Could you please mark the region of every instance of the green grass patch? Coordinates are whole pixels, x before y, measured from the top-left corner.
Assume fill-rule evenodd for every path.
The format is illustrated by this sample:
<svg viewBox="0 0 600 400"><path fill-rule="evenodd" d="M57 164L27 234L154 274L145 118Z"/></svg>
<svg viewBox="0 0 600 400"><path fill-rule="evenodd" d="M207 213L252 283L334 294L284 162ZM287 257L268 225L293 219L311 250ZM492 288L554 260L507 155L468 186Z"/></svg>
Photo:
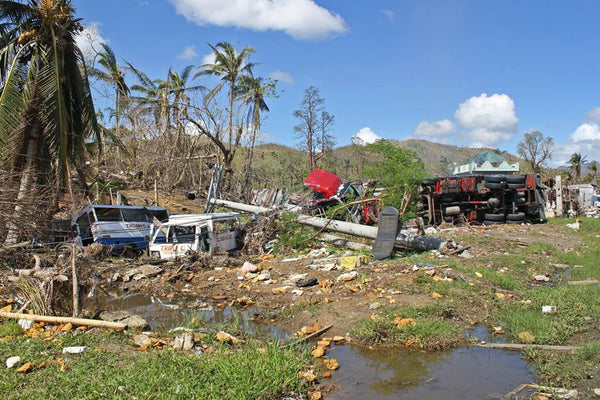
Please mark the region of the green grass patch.
<svg viewBox="0 0 600 400"><path fill-rule="evenodd" d="M453 314L453 309L443 304L436 304L431 306L419 307L407 307L386 309L373 318L362 318L351 330L350 335L354 340L363 344L390 346L412 344L428 350L436 350L449 348L455 346L460 340L460 329L444 318ZM415 323L401 327L393 323L398 318L415 318Z"/></svg>
<svg viewBox="0 0 600 400"><path fill-rule="evenodd" d="M574 387L582 380L586 378L587 371L592 371L596 365L600 362L600 342L593 342L583 346L579 351L573 353L557 352L545 352L537 350L528 350L526 353L529 359L537 366L538 372L538 376L541 380L540 384L548 386L569 388Z"/></svg>
<svg viewBox="0 0 600 400"><path fill-rule="evenodd" d="M59 337L59 344L21 336L0 343L0 359L4 360L11 356L19 355L23 362L31 362L38 366L41 362L48 362L48 366L25 374L17 373L15 369L0 369L0 399L56 399L75 398L98 399L171 399L175 398L196 399L267 399L278 398L290 393L305 393L307 389L296 374L311 361L307 348L283 348L278 342L250 339L244 344L235 346L216 344L203 354L197 355L190 352L180 353L169 349L137 351L129 344L132 338L123 334L68 333ZM81 354L62 355L62 347L69 345L87 345L91 350ZM56 359L66 359L67 370L62 373Z"/></svg>

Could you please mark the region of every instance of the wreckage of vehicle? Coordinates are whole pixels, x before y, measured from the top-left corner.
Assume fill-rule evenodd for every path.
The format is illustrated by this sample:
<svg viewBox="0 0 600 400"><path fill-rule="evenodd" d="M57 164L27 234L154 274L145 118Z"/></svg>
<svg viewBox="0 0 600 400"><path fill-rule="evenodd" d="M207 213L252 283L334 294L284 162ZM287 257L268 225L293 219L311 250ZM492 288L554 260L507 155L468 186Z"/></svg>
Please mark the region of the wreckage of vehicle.
<svg viewBox="0 0 600 400"><path fill-rule="evenodd" d="M212 254L216 252L230 252L239 249L240 234L242 227L239 213L208 213L202 214L173 215L154 232L149 246L150 256L161 259L171 259L194 253L205 253Z"/></svg>
<svg viewBox="0 0 600 400"><path fill-rule="evenodd" d="M543 188L538 178L534 174L520 175L476 175L456 177L444 177L429 179L422 182L421 191L420 213L426 225L438 225L444 223L455 223L475 222L487 225L504 224L520 224L525 222L542 223L546 221L544 205L545 204Z"/></svg>

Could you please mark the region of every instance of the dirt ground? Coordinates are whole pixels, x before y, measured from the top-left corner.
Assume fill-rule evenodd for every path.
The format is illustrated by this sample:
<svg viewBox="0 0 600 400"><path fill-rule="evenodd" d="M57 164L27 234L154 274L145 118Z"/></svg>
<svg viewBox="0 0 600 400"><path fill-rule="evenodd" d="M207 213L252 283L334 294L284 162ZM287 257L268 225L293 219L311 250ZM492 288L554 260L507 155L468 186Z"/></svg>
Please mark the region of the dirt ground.
<svg viewBox="0 0 600 400"><path fill-rule="evenodd" d="M359 266L345 268L339 263L350 263L353 259L340 260L343 249L336 250L336 254L330 254L323 248L308 249L302 254L290 260L269 255L260 257L246 256L238 257L198 255L173 261L161 262L145 257L137 259L109 258L99 250L87 250L76 257L83 297L94 287L99 295L112 293L137 292L168 298L172 302L183 304L199 299L220 306L232 305L242 307L253 305L263 310L256 318L295 331L317 321L324 326L332 324L331 335L346 335L351 327L360 319L375 314L386 306L420 306L439 301L428 293L418 290L415 280L429 265L434 265L439 279L468 279L452 268L444 268L447 264L469 267L478 265L482 257L509 252L511 246L527 246L534 241L553 245L562 251L570 251L578 246L577 240L551 225L500 225L492 227L476 227L440 228L435 235L457 241L467 248L470 258L463 258L457 255L439 257L439 254L422 254L416 257L400 251L391 259L380 261L363 259ZM19 287L8 278L15 275L15 268L32 268L34 263L33 255L16 252L0 254L4 266L12 262L14 267L3 269L0 276L0 294L6 302ZM476 322L484 321L487 313L484 301L473 295L458 313L447 316L465 327ZM60 265L64 275L70 276L70 255L39 254L43 266ZM244 273L241 269L245 261L259 268L255 273ZM134 274L135 268L149 264L155 267L151 272ZM309 281L316 278L314 286L298 287L298 280ZM70 283L63 286L63 297L70 298ZM90 317L99 310L87 309L85 313Z"/></svg>

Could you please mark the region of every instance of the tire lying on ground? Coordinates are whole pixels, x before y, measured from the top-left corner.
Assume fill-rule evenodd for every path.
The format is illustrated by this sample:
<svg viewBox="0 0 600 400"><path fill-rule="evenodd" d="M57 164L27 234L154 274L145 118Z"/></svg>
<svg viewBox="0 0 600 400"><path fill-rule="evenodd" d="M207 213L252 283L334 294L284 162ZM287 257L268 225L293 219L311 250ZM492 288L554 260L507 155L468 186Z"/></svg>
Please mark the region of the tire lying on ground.
<svg viewBox="0 0 600 400"><path fill-rule="evenodd" d="M506 219L510 221L524 221L525 219L525 214L522 212L518 212L520 213L511 213L507 214Z"/></svg>
<svg viewBox="0 0 600 400"><path fill-rule="evenodd" d="M508 175L510 176L506 176L506 182L510 184L525 184L526 180L526 176L522 175Z"/></svg>
<svg viewBox="0 0 600 400"><path fill-rule="evenodd" d="M499 183L504 182L508 179L507 178L505 175L486 175L484 178L486 183Z"/></svg>
<svg viewBox="0 0 600 400"><path fill-rule="evenodd" d="M513 213L507 214L507 220L508 224L520 224L524 222L525 222L525 214L521 212L517 213Z"/></svg>
<svg viewBox="0 0 600 400"><path fill-rule="evenodd" d="M504 189L505 185L504 183L489 182L485 182L484 187L491 189Z"/></svg>
<svg viewBox="0 0 600 400"><path fill-rule="evenodd" d="M504 214L491 214L486 213L484 216L484 219L487 223L487 221L494 222L501 222L505 221L505 217Z"/></svg>
<svg viewBox="0 0 600 400"><path fill-rule="evenodd" d="M483 223L483 225L499 225L504 224L504 221L491 221L485 220Z"/></svg>
<svg viewBox="0 0 600 400"><path fill-rule="evenodd" d="M526 187L527 186L523 183L508 183L507 186L510 189L521 189Z"/></svg>

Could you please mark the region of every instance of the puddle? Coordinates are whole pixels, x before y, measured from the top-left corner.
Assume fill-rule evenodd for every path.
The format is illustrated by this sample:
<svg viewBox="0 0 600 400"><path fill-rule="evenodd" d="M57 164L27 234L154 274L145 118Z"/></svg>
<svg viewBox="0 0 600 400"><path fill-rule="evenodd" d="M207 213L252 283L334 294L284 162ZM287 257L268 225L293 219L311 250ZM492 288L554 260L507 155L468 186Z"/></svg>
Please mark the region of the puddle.
<svg viewBox="0 0 600 400"><path fill-rule="evenodd" d="M189 304L184 307L167 299L132 293L116 298L100 301L95 307L110 311L115 310L124 310L142 316L148 323L151 330L167 330L188 325L193 318L198 318L202 320L208 325L220 323L237 323L242 330L259 335L266 335L283 340L290 336L289 332L277 327L253 322L252 317L258 309L254 307L250 307L240 310L234 307L217 308L202 302Z"/></svg>
<svg viewBox="0 0 600 400"><path fill-rule="evenodd" d="M337 346L327 350L327 356L338 360L340 367L332 376L331 380L322 383L333 383L336 388L325 397L329 400L358 400L371 399L375 400L404 399L409 400L498 399L521 384L536 381L533 371L523 359L520 353L474 347L462 347L451 351L430 353L400 349L385 349L371 350L350 346ZM146 318L152 329L169 329L185 325L194 317L203 319L208 324L234 321L247 331L263 335L268 335L284 340L291 336L287 330L253 322L252 317L257 309L252 307L242 310L230 306L222 309L199 303L195 306L183 308L164 299L159 299L139 294L131 294L104 302L103 308L110 310L123 309ZM484 327L476 327L466 333L468 337L499 342L503 336L489 335Z"/></svg>
<svg viewBox="0 0 600 400"><path fill-rule="evenodd" d="M462 347L449 352L424 353L415 351L395 350L369 350L346 346L342 346L327 352L329 356L338 360L341 368L332 376L337 388L327 396L327 399L345 400L364 399L448 400L457 399L498 399L521 384L534 381L534 375L519 353L472 347Z"/></svg>

